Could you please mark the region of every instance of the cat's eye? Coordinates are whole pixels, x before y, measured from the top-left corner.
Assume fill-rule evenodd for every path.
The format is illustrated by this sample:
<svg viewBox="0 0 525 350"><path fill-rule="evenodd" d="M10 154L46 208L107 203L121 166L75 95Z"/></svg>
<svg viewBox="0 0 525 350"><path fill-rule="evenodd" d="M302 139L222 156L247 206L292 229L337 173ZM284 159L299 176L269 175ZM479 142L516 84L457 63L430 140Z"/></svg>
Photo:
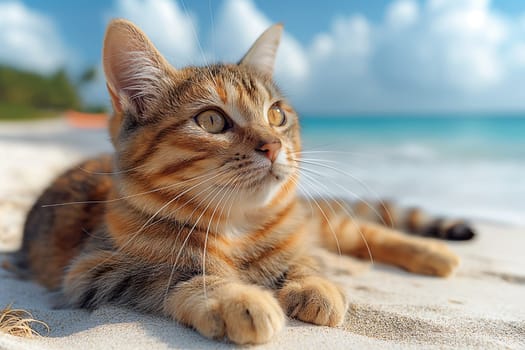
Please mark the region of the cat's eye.
<svg viewBox="0 0 525 350"><path fill-rule="evenodd" d="M271 126L283 126L286 122L286 116L283 110L276 104L273 104L268 111L268 120Z"/></svg>
<svg viewBox="0 0 525 350"><path fill-rule="evenodd" d="M210 133L221 133L225 131L229 128L228 122L224 116L219 112L215 110L206 110L206 111L199 113L195 118L196 123L202 128L206 131Z"/></svg>

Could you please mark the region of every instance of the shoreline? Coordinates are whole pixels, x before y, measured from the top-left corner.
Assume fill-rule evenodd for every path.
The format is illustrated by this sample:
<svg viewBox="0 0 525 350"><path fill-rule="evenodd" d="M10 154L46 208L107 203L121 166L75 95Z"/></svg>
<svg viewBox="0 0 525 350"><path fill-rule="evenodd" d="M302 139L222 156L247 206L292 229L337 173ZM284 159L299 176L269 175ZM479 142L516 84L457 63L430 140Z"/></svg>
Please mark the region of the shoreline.
<svg viewBox="0 0 525 350"><path fill-rule="evenodd" d="M313 126L303 122L304 159L309 161L305 166L310 174L323 173L315 179L307 180L305 172L301 180L301 187L308 190L351 199L358 197L366 199L393 199L402 206L417 206L435 215L470 219L475 222L484 221L500 224L513 223L525 227L525 202L521 199L525 193L525 185L520 176L525 170L525 161L521 138L520 124L511 129L510 140L505 141L505 136L509 129L509 125L479 126L480 132L475 125L447 121L445 129L441 129L440 124L430 124L420 121L417 126L393 123L392 128L382 123L350 123L348 128L331 125L319 117ZM37 161L33 167L28 167L22 162L33 162L37 152L52 164L71 165L83 158L102 153L113 152L106 129L78 129L73 127L63 118L8 126L0 122L0 146L8 157L0 162L0 171L19 172L24 176L25 171L37 170L46 176L49 172L44 163ZM454 138L449 142L442 138L445 130ZM494 127L496 136L487 136Z"/></svg>

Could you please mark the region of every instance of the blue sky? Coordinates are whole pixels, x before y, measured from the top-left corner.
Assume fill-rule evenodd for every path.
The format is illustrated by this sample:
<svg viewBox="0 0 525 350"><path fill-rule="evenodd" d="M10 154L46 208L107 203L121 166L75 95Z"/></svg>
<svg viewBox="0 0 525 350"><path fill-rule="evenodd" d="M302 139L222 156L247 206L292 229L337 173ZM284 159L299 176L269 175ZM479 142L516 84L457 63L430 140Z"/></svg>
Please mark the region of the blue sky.
<svg viewBox="0 0 525 350"><path fill-rule="evenodd" d="M111 17L125 17L137 23L176 67L191 63L200 64L214 60L237 60L267 25L279 21L285 24L286 33L278 56L276 78L298 109L308 113L331 114L366 113L438 113L450 111L525 111L525 2L518 0L396 0L310 1L196 0L155 0L73 1L0 0L0 62L46 73L63 66L76 73L88 66L100 66L100 52L105 26ZM85 92L86 98L94 102L107 102L102 75L98 81Z"/></svg>
<svg viewBox="0 0 525 350"><path fill-rule="evenodd" d="M94 64L98 62L100 54L100 46L108 16L115 7L114 2L105 0L77 1L51 0L53 1L27 0L21 2L29 7L51 18L55 23L63 38L66 43L88 61ZM274 22L285 22L286 30L293 34L301 42L306 44L323 28L328 28L334 17L345 13L361 13L374 20L379 20L383 15L384 9L391 0L361 0L322 2L309 0L304 2L294 1L267 0L255 2L258 8L266 14ZM216 17L223 1L211 0L181 1L177 2L188 11L197 17L199 32L206 33L212 30L212 18ZM297 12L300 6L300 14Z"/></svg>

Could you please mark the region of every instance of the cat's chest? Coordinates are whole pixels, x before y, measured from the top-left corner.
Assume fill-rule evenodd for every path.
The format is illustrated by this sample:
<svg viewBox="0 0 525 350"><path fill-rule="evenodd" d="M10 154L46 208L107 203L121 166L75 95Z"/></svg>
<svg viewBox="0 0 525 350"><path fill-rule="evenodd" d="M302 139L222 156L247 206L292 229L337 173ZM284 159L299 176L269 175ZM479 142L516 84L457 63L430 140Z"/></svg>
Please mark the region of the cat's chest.
<svg viewBox="0 0 525 350"><path fill-rule="evenodd" d="M248 283L260 285L272 289L279 288L280 284L285 280L290 268L290 261L283 261L280 263L275 262L271 263L267 263L263 266L247 264L239 269L240 279Z"/></svg>
<svg viewBox="0 0 525 350"><path fill-rule="evenodd" d="M241 243L238 237L233 243L230 252L233 261L240 278L248 282L266 286L270 288L275 288L286 275L291 266L293 266L298 257L303 256L306 252L308 248L308 240L305 239L304 232L300 226L295 226L288 231L277 231L265 236L247 235Z"/></svg>

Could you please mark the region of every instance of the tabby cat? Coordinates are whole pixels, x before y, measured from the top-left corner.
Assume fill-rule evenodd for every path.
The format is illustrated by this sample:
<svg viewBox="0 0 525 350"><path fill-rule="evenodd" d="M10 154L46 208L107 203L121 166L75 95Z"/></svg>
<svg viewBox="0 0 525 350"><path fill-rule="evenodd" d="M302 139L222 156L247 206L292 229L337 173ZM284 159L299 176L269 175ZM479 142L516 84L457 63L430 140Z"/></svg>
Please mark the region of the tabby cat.
<svg viewBox="0 0 525 350"><path fill-rule="evenodd" d="M67 306L91 309L110 303L170 317L210 338L227 339L238 344L267 342L284 327L286 316L320 325L339 326L343 321L349 303L344 291L322 275L319 259L312 253L317 245L337 253L349 254L399 266L411 272L446 277L457 267L459 259L441 242L397 232L394 228L443 238L468 239L473 234L466 224L432 220L416 210L390 215L395 209L384 203L366 213L366 207L333 200L310 200L296 196L301 149L298 116L272 80L274 61L282 30L282 25L274 25L261 35L238 64L222 64L176 69L168 64L140 29L126 20L113 20L109 25L104 41L103 62L114 113L110 123L110 135L116 153L90 159L57 178L38 200L27 216L22 249L16 253L12 267L21 274L63 294Z"/></svg>

